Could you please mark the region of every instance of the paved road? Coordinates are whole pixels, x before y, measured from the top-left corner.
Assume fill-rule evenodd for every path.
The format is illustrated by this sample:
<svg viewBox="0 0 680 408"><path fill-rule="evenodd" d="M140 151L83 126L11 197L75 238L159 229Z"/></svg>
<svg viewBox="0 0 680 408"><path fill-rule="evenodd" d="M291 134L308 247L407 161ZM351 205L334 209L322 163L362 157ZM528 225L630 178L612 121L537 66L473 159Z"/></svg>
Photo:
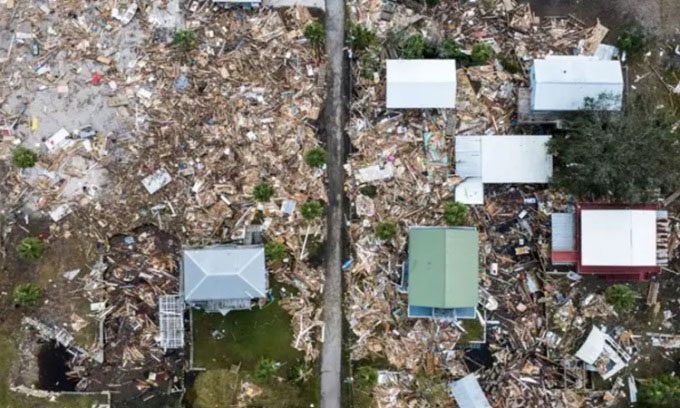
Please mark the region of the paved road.
<svg viewBox="0 0 680 408"><path fill-rule="evenodd" d="M345 16L343 0L326 0L326 51L328 63L328 86L326 106L326 119L328 162L327 166L328 176L327 249L325 280L323 299L323 316L325 327L325 339L321 351L321 408L340 408L341 404L342 323L342 238L343 222L344 146L343 139L345 120L345 106L343 98L343 84L344 76L343 67L344 25Z"/></svg>

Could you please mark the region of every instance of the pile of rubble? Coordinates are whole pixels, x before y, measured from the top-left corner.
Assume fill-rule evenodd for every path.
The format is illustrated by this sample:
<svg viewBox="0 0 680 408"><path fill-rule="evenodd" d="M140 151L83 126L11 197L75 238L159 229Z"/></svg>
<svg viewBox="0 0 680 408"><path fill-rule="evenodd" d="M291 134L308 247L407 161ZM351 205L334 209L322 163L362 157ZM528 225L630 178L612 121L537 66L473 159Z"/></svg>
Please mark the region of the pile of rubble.
<svg viewBox="0 0 680 408"><path fill-rule="evenodd" d="M347 187L352 206L350 233L354 263L345 275L349 289L347 318L356 340L350 353L354 361L383 358L403 373L436 372L455 379L484 366L457 347L463 332L451 322L407 318L407 297L400 290L408 227L423 225L444 225L443 209L461 178L451 172L454 135L513 134L518 88L528 86L528 61L552 53L566 55L577 53L592 55L608 30L599 24L589 28L573 17L538 19L527 4L519 5L514 1L454 2L429 9L413 2L350 1L352 21L373 30L382 46L356 52L352 61L354 96L348 133L353 148L346 169L349 180ZM607 394L592 392L584 396L574 390L585 386L584 376L571 354L576 342L588 332L587 320L615 314L600 295L587 297L583 303L573 304L580 294L579 275L549 271L550 214L572 205L565 197L530 186L501 186L487 189L485 206L470 207L469 224L477 226L480 236L480 287L487 325L487 341L494 368L480 371L487 397L493 406L539 406L568 407L605 400L622 392L618 385ZM486 65L458 67L456 111L385 110L385 70L375 69L368 55L381 61L398 56L389 39L396 33L423 34L427 40L455 39L468 56L473 45L481 41L490 44L497 56ZM373 395L381 406L409 406L408 399L424 403L423 397L413 396L413 381L402 378L376 387ZM373 231L378 221L397 221L400 231L394 239L382 242Z"/></svg>
<svg viewBox="0 0 680 408"><path fill-rule="evenodd" d="M88 275L79 278L103 325L105 364L131 370L161 359L163 353L157 346L157 297L177 292L179 286L175 267L179 246L243 240L248 229L255 225L270 241L285 243L290 257L273 268L270 279L293 287L297 292L281 301L292 315L293 345L311 361L317 358L321 329L318 295L322 289L322 274L318 266L307 261L313 243L323 242L324 220L305 221L299 207L308 200L325 200L324 169L307 166L304 153L318 146L318 122L324 97L325 67L321 51L307 43L302 28L314 19L302 6L283 10L226 10L209 2L80 0L1 4L0 25L16 28L16 35L0 42L1 72L7 80L0 85L0 159L9 161L12 149L21 145L39 152L39 160L33 168L13 170L3 177L3 207L22 211L15 223L23 223L35 215L51 215L50 241L77 237L111 245L103 263ZM256 203L252 195L254 187L263 180L274 188L274 197L266 203ZM150 223L178 238L171 243L145 232L125 233ZM173 42L177 30L191 30L196 46L183 47Z"/></svg>

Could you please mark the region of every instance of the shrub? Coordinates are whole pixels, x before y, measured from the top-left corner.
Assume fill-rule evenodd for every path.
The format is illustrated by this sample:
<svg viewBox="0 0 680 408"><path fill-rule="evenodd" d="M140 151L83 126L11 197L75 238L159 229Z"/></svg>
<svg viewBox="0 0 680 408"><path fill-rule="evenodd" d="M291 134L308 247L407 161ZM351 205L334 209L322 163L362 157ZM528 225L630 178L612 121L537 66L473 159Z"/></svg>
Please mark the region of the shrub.
<svg viewBox="0 0 680 408"><path fill-rule="evenodd" d="M325 39L325 31L323 26L319 22L315 21L306 25L303 32L304 36L312 46L316 47L320 47L324 43Z"/></svg>
<svg viewBox="0 0 680 408"><path fill-rule="evenodd" d="M197 38L196 33L190 30L182 29L176 32L173 40L173 44L178 47L184 51L188 51L195 48L197 44Z"/></svg>
<svg viewBox="0 0 680 408"><path fill-rule="evenodd" d="M446 224L451 225L465 225L467 217L468 209L464 204L456 202L450 202L445 204L443 216Z"/></svg>
<svg viewBox="0 0 680 408"><path fill-rule="evenodd" d="M642 380L638 397L641 406L650 407L669 408L677 407L677 404L680 399L680 378L667 374L665 374L658 377L647 380Z"/></svg>
<svg viewBox="0 0 680 408"><path fill-rule="evenodd" d="M17 247L17 250L21 258L31 260L35 260L41 257L44 252L46 247L44 242L38 238L34 237L28 237L23 239Z"/></svg>
<svg viewBox="0 0 680 408"><path fill-rule="evenodd" d="M437 58L437 51L421 34L415 34L402 41L399 46L399 54L401 58L408 59Z"/></svg>
<svg viewBox="0 0 680 408"><path fill-rule="evenodd" d="M265 202L269 201L274 194L275 193L273 187L267 182L263 181L256 185L253 191L253 197L256 201L261 202Z"/></svg>
<svg viewBox="0 0 680 408"><path fill-rule="evenodd" d="M397 233L397 226L395 222L389 221L382 221L377 224L375 228L375 233L378 238L382 240L389 240L395 237Z"/></svg>
<svg viewBox="0 0 680 408"><path fill-rule="evenodd" d="M268 261L275 262L281 261L286 258L288 252L286 247L284 244L277 242L273 241L269 242L265 245L265 256Z"/></svg>
<svg viewBox="0 0 680 408"><path fill-rule="evenodd" d="M614 307L617 312L626 313L632 311L635 305L636 299L636 295L634 291L624 284L615 284L607 288L605 295L606 301Z"/></svg>
<svg viewBox="0 0 680 408"><path fill-rule="evenodd" d="M307 164L311 167L317 168L321 167L325 164L327 159L325 150L319 147L315 147L305 153L305 160Z"/></svg>
<svg viewBox="0 0 680 408"><path fill-rule="evenodd" d="M15 287L14 292L14 301L23 305L30 305L35 304L39 300L42 295L42 290L36 285L32 283L26 283Z"/></svg>
<svg viewBox="0 0 680 408"><path fill-rule="evenodd" d="M372 80L375 72L379 72L382 68L382 63L379 56L379 51L373 51L372 49L368 51L363 53L360 58L360 65L361 69L360 74L363 78L367 79Z"/></svg>
<svg viewBox="0 0 680 408"><path fill-rule="evenodd" d="M454 39L449 37L445 37L439 45L439 57L446 59L453 59L461 57L461 47L459 43Z"/></svg>
<svg viewBox="0 0 680 408"><path fill-rule="evenodd" d="M34 166L38 159L38 155L33 151L27 148L22 147L18 147L12 151L12 160L15 165L20 168L29 168Z"/></svg>
<svg viewBox="0 0 680 408"><path fill-rule="evenodd" d="M473 47L471 55L472 62L476 64L485 64L493 57L495 53L491 45L487 43L483 42L477 42Z"/></svg>
<svg viewBox="0 0 680 408"><path fill-rule="evenodd" d="M311 220L316 218L320 218L324 213L324 205L319 201L314 200L312 201L307 201L301 205L301 213L302 217L306 220Z"/></svg>
<svg viewBox="0 0 680 408"><path fill-rule="evenodd" d="M522 71L522 67L519 61L516 56L512 55L505 55L500 58L500 62L505 70L512 74L520 73Z"/></svg>
<svg viewBox="0 0 680 408"><path fill-rule="evenodd" d="M361 194L366 196L370 198L374 198L376 197L378 192L378 188L374 185L367 185L360 188L359 191Z"/></svg>
<svg viewBox="0 0 680 408"><path fill-rule="evenodd" d="M426 5L429 7L434 7L440 3L440 0L425 0Z"/></svg>
<svg viewBox="0 0 680 408"><path fill-rule="evenodd" d="M296 366L294 371L294 375L292 379L294 382L302 384L307 383L314 375L314 368L303 362Z"/></svg>
<svg viewBox="0 0 680 408"><path fill-rule="evenodd" d="M271 378L275 374L278 369L280 365L279 363L271 359L266 358L262 358L259 362L256 368L255 376L260 380L265 381Z"/></svg>
<svg viewBox="0 0 680 408"><path fill-rule="evenodd" d="M364 51L375 45L377 41L377 38L374 32L362 25L354 25L351 30L351 34L352 46L355 51Z"/></svg>
<svg viewBox="0 0 680 408"><path fill-rule="evenodd" d="M621 33L616 42L616 46L622 51L624 51L630 54L634 54L643 50L646 45L647 41L646 37L642 30L638 28L632 28L625 31Z"/></svg>

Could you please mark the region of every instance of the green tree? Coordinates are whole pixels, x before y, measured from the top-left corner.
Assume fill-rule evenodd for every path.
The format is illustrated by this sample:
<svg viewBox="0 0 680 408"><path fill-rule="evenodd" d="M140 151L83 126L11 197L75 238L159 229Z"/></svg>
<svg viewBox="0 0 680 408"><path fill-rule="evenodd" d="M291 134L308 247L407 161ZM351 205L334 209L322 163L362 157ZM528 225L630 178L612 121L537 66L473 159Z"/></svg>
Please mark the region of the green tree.
<svg viewBox="0 0 680 408"><path fill-rule="evenodd" d="M658 377L646 380L641 380L638 398L639 403L641 407L658 408L677 408L680 400L680 379L674 375L665 374Z"/></svg>
<svg viewBox="0 0 680 408"><path fill-rule="evenodd" d="M582 112L566 123L566 134L553 137L549 143L549 150L556 158L556 166L552 181L555 186L586 200L604 199L629 203L647 202L657 198L659 193L668 194L680 188L680 133L672 131L674 121L666 110L657 108L657 103L648 97L631 95L621 112L596 111L615 102L616 97L603 95L596 100L586 100L585 108L594 112Z"/></svg>
<svg viewBox="0 0 680 408"><path fill-rule="evenodd" d="M14 301L23 305L31 305L35 304L39 300L42 295L42 290L36 285L32 283L26 283L15 287L14 292Z"/></svg>
<svg viewBox="0 0 680 408"><path fill-rule="evenodd" d="M447 202L444 207L443 216L445 223L452 226L459 225L465 225L468 213L468 209L466 205L458 202Z"/></svg>
<svg viewBox="0 0 680 408"><path fill-rule="evenodd" d="M376 34L365 26L360 24L352 25L351 32L351 43L354 50L359 52L364 51L372 47L377 43L377 39Z"/></svg>
<svg viewBox="0 0 680 408"><path fill-rule="evenodd" d="M303 35L312 46L317 48L322 46L325 40L325 31L323 25L317 21L308 23L304 28Z"/></svg>
<svg viewBox="0 0 680 408"><path fill-rule="evenodd" d="M461 45L453 38L449 37L445 37L439 44L439 57L446 59L454 59L462 57L461 49Z"/></svg>
<svg viewBox="0 0 680 408"><path fill-rule="evenodd" d="M324 213L324 207L323 203L317 200L312 200L306 202L301 205L301 213L302 217L306 220L311 220L322 217Z"/></svg>
<svg viewBox="0 0 680 408"><path fill-rule="evenodd" d="M20 168L29 168L34 166L38 159L38 155L33 151L27 148L23 147L18 147L12 151L12 160L15 165Z"/></svg>
<svg viewBox="0 0 680 408"><path fill-rule="evenodd" d="M31 260L36 260L40 258L43 254L46 248L46 246L44 242L38 238L34 237L28 237L23 239L17 247L17 250L21 258Z"/></svg>
<svg viewBox="0 0 680 408"><path fill-rule="evenodd" d="M326 162L327 158L325 150L319 147L314 147L316 148L311 149L305 153L305 160L307 164L311 167L318 168L323 166Z"/></svg>
<svg viewBox="0 0 680 408"><path fill-rule="evenodd" d="M477 42L473 47L471 55L471 59L473 63L479 65L487 63L495 54L494 50L491 45L485 42Z"/></svg>
<svg viewBox="0 0 680 408"><path fill-rule="evenodd" d="M185 52L194 49L197 45L197 38L196 33L190 30L185 29L181 29L176 32L173 40L173 44Z"/></svg>
<svg viewBox="0 0 680 408"><path fill-rule="evenodd" d="M283 244L275 241L272 241L265 244L265 257L268 261L275 262L281 261L287 257L288 253L287 247Z"/></svg>
<svg viewBox="0 0 680 408"><path fill-rule="evenodd" d="M633 55L640 53L644 49L648 42L647 37L644 32L640 27L634 27L625 30L621 33L616 42L616 46L621 50Z"/></svg>
<svg viewBox="0 0 680 408"><path fill-rule="evenodd" d="M617 312L622 313L627 313L632 311L636 302L636 295L634 291L625 284L614 284L607 288L605 295L606 301L614 307Z"/></svg>
<svg viewBox="0 0 680 408"><path fill-rule="evenodd" d="M256 368L255 375L257 378L263 381L267 381L276 373L281 364L271 359L266 358L262 358L259 362Z"/></svg>
<svg viewBox="0 0 680 408"><path fill-rule="evenodd" d="M275 192L272 186L268 182L262 181L256 185L253 191L253 197L256 201L261 202L268 202L273 196Z"/></svg>
<svg viewBox="0 0 680 408"><path fill-rule="evenodd" d="M395 237L397 233L397 224L392 221L382 221L377 224L375 228L375 233L378 238L382 240L389 240Z"/></svg>
<svg viewBox="0 0 680 408"><path fill-rule="evenodd" d="M435 58L437 57L437 49L420 34L413 34L402 41L399 45L399 54L402 59L412 59Z"/></svg>

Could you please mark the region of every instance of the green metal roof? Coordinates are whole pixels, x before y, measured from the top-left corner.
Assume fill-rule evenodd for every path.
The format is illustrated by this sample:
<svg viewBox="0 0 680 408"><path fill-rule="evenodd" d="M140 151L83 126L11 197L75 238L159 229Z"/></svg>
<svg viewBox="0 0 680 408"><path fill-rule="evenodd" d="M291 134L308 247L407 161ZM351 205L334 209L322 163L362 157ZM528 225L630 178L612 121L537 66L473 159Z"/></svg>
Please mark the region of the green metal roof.
<svg viewBox="0 0 680 408"><path fill-rule="evenodd" d="M428 227L414 227L409 230L408 287L409 305L440 308L476 307L479 300L478 285L479 264L478 251L478 233L474 227L452 227L448 228Z"/></svg>

